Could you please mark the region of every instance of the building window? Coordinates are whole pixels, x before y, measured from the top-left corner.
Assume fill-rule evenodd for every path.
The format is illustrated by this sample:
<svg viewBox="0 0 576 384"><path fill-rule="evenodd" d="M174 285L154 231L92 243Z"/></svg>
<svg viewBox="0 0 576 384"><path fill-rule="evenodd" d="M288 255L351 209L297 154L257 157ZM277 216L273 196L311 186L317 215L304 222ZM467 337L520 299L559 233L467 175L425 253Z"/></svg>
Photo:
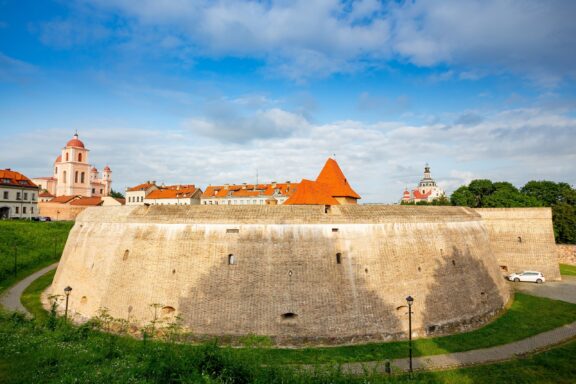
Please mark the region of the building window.
<svg viewBox="0 0 576 384"><path fill-rule="evenodd" d="M19 207L15 207L15 213L18 214L19 214Z"/></svg>
<svg viewBox="0 0 576 384"><path fill-rule="evenodd" d="M336 260L337 264L341 264L341 253L336 253Z"/></svg>
<svg viewBox="0 0 576 384"><path fill-rule="evenodd" d="M95 188L92 188L92 194L95 194Z"/></svg>
<svg viewBox="0 0 576 384"><path fill-rule="evenodd" d="M100 189L100 194L104 193L103 192L103 189Z"/></svg>
<svg viewBox="0 0 576 384"><path fill-rule="evenodd" d="M31 207L31 214L34 214L34 207Z"/></svg>
<svg viewBox="0 0 576 384"><path fill-rule="evenodd" d="M233 265L236 264L236 260L234 255L233 254L229 254L228 257L228 263L229 265Z"/></svg>
<svg viewBox="0 0 576 384"><path fill-rule="evenodd" d="M27 207L23 207L23 214L26 214L27 210Z"/></svg>
<svg viewBox="0 0 576 384"><path fill-rule="evenodd" d="M23 193L23 199L26 200L28 199L28 194L27 193Z"/></svg>
<svg viewBox="0 0 576 384"><path fill-rule="evenodd" d="M65 155L65 161L69 161L69 154L68 151Z"/></svg>
<svg viewBox="0 0 576 384"><path fill-rule="evenodd" d="M56 176L58 173L58 169L59 168L55 167L55 172L54 172Z"/></svg>
<svg viewBox="0 0 576 384"><path fill-rule="evenodd" d="M85 177L85 172L82 172L81 175L81 182L83 185Z"/></svg>
<svg viewBox="0 0 576 384"><path fill-rule="evenodd" d="M78 156L78 162L82 162L82 153L79 153Z"/></svg>
<svg viewBox="0 0 576 384"><path fill-rule="evenodd" d="M66 183L67 181L67 172L65 171L63 171L63 183Z"/></svg>
<svg viewBox="0 0 576 384"><path fill-rule="evenodd" d="M77 183L78 183L78 171L75 171L75 178L74 182Z"/></svg>
<svg viewBox="0 0 576 384"><path fill-rule="evenodd" d="M35 201L36 197L34 193L32 193L31 198L32 201Z"/></svg>
<svg viewBox="0 0 576 384"><path fill-rule="evenodd" d="M9 194L8 191L4 191L3 193L3 197L4 199L8 199L9 198Z"/></svg>
<svg viewBox="0 0 576 384"><path fill-rule="evenodd" d="M16 196L16 200L21 200L21 193L19 192L17 192Z"/></svg>

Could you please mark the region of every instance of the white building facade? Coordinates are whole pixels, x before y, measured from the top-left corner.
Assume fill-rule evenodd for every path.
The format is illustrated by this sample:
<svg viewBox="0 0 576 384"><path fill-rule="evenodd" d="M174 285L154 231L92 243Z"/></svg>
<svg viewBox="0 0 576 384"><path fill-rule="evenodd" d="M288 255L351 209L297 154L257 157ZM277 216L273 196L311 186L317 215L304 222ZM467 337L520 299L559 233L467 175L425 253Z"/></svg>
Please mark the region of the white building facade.
<svg viewBox="0 0 576 384"><path fill-rule="evenodd" d="M38 216L38 200L39 188L30 179L18 172L8 169L0 170L0 219L6 219L11 218L30 219Z"/></svg>

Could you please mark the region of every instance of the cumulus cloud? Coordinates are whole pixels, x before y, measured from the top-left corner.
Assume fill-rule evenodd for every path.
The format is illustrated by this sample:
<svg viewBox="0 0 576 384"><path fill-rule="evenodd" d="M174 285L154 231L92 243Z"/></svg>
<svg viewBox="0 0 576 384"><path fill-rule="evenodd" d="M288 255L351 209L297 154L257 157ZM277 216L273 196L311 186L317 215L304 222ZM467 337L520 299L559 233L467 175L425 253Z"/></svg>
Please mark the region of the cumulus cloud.
<svg viewBox="0 0 576 384"><path fill-rule="evenodd" d="M44 42L61 47L93 42L114 34L118 48L129 50L131 54L166 55L191 63L197 57L224 57L255 58L268 64L267 71L299 81L338 73L355 72L376 66L381 67L391 60L407 61L423 68L449 64L459 67L453 72L448 71L438 76L473 80L491 74L514 73L529 77L540 84L548 87L557 85L562 79L575 76L576 46L576 25L572 20L576 10L576 3L562 0L543 1L539 0L514 1L510 0L468 0L389 2L370 0L342 1L334 0L298 1L197 0L158 1L153 0L75 0L75 15L69 20L56 20L44 24L41 35Z"/></svg>
<svg viewBox="0 0 576 384"><path fill-rule="evenodd" d="M401 122L382 121L371 124L350 120L319 124L279 108L269 108L245 117L236 124L226 125L221 120L207 116L187 119L179 126L171 126L162 131L154 131L109 122L107 128L87 123L81 135L90 151L90 161L100 168L107 164L112 167L116 190L151 179L167 183L194 183L203 187L212 184L254 182L258 172L260 181L298 181L302 178L315 178L328 157L335 155L354 188L364 197L363 202L397 202L405 186L412 187L421 179L423 164L429 161L435 178L449 192L475 178L510 181L519 186L532 179L548 179L575 184L573 165L576 160L573 144L576 140L576 119L569 113L545 111L539 108L512 109L484 115L483 120L472 126L454 125L446 123L411 125ZM61 129L47 129L42 135L50 138L50 142L34 140L40 133L32 131L15 134L0 142L0 163L10 165L32 176L41 176L50 172L51 165L63 143L70 137L71 133ZM16 153L9 145L13 142L31 143ZM273 137L258 132L255 137L253 129L273 130ZM218 140L236 134L237 141Z"/></svg>

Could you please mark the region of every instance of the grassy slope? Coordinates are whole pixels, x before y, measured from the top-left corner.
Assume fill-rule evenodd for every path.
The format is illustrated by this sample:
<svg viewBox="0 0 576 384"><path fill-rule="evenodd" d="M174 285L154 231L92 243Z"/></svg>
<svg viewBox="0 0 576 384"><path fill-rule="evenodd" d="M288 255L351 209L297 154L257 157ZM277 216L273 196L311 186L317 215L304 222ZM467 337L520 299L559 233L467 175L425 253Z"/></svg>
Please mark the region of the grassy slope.
<svg viewBox="0 0 576 384"><path fill-rule="evenodd" d="M52 270L39 278L26 288L21 298L21 302L28 311L38 320L43 321L48 318L48 313L44 309L40 301L40 295L52 282L56 271Z"/></svg>
<svg viewBox="0 0 576 384"><path fill-rule="evenodd" d="M73 222L39 222L8 220L1 220L0 225L0 293L13 284L37 270L58 261L61 254ZM15 251L17 254L18 274L14 277L14 257Z"/></svg>
<svg viewBox="0 0 576 384"><path fill-rule="evenodd" d="M470 332L455 335L414 341L414 356L421 356L463 351L499 345L515 341L549 330L576 320L576 305L564 302L517 293L514 302L508 311L502 316L483 328ZM261 348L229 349L230 354L240 357L244 357L267 364L319 363L365 361L373 361L405 357L407 349L407 342L393 342L391 343L379 343L340 347L322 348L288 349ZM46 314L39 303L39 295L51 282L54 272L50 272L37 280L24 292L22 302L27 309L40 319L46 319Z"/></svg>
<svg viewBox="0 0 576 384"><path fill-rule="evenodd" d="M216 348L212 344L201 347L167 343L144 342L92 331L85 327L77 328L62 326L53 331L21 318L0 313L0 378L3 383L70 383L74 382L91 383L238 383L353 383L392 383L407 382L430 383L472 383L476 384L511 383L573 383L576 376L576 365L572 362L576 352L576 340L544 353L510 362L456 370L420 373L410 382L406 376L399 376L389 379L383 376L367 374L362 377L347 377L336 370L324 367L313 371L297 372L285 367L261 366L260 362L249 357L232 355L229 350Z"/></svg>
<svg viewBox="0 0 576 384"><path fill-rule="evenodd" d="M486 326L471 332L442 337L414 340L414 356L441 354L449 352L457 352L503 344L522 339L532 335L546 331L571 322L576 321L576 305L560 301L536 297L516 292L515 300L509 310L502 316ZM366 361L405 357L407 349L407 342L392 342L390 343L379 343L340 347L295 349L268 349L235 350L235 354L249 354L263 362L294 363L310 363Z"/></svg>
<svg viewBox="0 0 576 384"><path fill-rule="evenodd" d="M561 275L563 275L576 276L576 265L560 264L560 271Z"/></svg>

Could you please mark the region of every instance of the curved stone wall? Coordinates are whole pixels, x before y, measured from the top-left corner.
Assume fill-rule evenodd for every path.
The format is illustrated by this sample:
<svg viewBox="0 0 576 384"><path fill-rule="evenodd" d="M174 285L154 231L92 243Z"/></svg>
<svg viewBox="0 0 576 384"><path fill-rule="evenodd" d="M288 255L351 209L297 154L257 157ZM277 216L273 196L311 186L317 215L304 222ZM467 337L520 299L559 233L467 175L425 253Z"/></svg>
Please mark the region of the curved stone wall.
<svg viewBox="0 0 576 384"><path fill-rule="evenodd" d="M338 343L380 339L396 339L406 336L407 322L406 295L414 296L414 336L450 332L480 325L501 309L509 299L509 291L491 251L486 229L479 215L471 209L456 207L367 206L335 206L327 213L319 206L135 206L87 209L78 218L69 238L52 287L52 293L60 293L67 284L73 287L69 310L79 318L94 317L100 307L108 308L112 316L144 325L156 317L168 320L179 314L188 330L197 335L269 335L281 342L313 341Z"/></svg>

